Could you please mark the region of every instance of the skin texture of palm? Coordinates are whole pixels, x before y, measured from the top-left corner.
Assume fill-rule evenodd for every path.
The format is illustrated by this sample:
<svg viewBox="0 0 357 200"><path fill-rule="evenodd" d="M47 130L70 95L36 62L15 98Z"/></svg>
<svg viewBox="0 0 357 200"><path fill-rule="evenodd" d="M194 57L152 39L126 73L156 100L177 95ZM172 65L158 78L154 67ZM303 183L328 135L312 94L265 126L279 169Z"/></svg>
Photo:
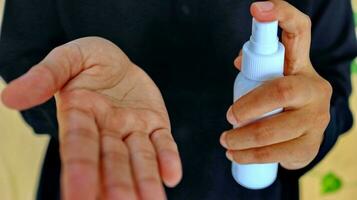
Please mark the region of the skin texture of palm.
<svg viewBox="0 0 357 200"><path fill-rule="evenodd" d="M159 90L147 74L129 60L121 50L109 41L100 38L90 37L73 41L55 49L41 62L25 75L11 83L3 92L3 102L9 107L21 110L26 109L44 102L55 94L57 106L62 166L62 193L65 199L93 199L97 196L110 199L165 199L162 181L168 186L175 186L182 177L181 166L177 147L171 135L170 123L164 102Z"/></svg>

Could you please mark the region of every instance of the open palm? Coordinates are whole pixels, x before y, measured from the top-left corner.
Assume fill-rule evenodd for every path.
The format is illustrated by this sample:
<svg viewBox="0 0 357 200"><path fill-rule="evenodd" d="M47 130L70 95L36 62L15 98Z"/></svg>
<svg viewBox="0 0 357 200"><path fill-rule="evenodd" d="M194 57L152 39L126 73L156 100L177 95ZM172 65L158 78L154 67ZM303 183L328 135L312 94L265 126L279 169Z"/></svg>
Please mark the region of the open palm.
<svg viewBox="0 0 357 200"><path fill-rule="evenodd" d="M129 60L125 54L115 45L104 39L93 37L89 37L73 41L55 49L41 62L27 73L9 84L2 94L2 98L5 105L20 110L26 109L45 102L55 94L56 98L60 137L62 168L62 194L64 199L141 199L166 199L161 181L168 186L175 186L181 178L181 165L176 145L171 134L170 123L163 99L157 87L147 74Z"/></svg>

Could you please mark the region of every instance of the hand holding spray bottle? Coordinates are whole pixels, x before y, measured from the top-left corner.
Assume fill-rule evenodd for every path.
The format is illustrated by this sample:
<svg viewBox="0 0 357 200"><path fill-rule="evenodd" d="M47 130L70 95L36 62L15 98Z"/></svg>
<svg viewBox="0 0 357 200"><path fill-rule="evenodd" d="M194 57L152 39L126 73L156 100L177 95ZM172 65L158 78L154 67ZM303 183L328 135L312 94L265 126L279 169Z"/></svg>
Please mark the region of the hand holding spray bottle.
<svg viewBox="0 0 357 200"><path fill-rule="evenodd" d="M252 34L249 41L244 44L242 52L242 60L241 73L238 74L234 84L234 101L235 101L247 93L268 80L283 76L284 64L284 56L285 50L283 44L279 42L277 35L278 27L278 21L266 22L259 22L253 19L252 28ZM276 179L278 167L278 163L258 164L240 164L233 162L232 165L232 174L235 180L241 185L250 189L262 189L271 185ZM256 120L281 112L283 109L278 109L265 114ZM243 125L241 124L234 127L236 128Z"/></svg>

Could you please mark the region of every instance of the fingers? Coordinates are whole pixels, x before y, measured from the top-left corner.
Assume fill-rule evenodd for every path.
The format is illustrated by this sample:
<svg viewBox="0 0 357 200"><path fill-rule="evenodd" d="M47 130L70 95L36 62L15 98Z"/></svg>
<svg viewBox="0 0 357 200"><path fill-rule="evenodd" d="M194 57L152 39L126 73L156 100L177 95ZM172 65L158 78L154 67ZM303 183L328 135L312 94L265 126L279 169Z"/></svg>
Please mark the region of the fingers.
<svg viewBox="0 0 357 200"><path fill-rule="evenodd" d="M234 151L227 151L227 158L238 163L243 164L255 164L280 162L285 168L290 169L297 169L307 165L316 155L317 150L318 146L312 144L309 140L313 140L307 135L303 135L305 136L294 140L263 147L250 149Z"/></svg>
<svg viewBox="0 0 357 200"><path fill-rule="evenodd" d="M62 195L65 200L73 200L82 199L93 200L96 198L98 181L99 153L99 136L94 117L91 113L84 111L72 109L68 109L58 113L58 117L60 130L60 146L62 166L62 183L61 181Z"/></svg>
<svg viewBox="0 0 357 200"><path fill-rule="evenodd" d="M19 78L11 82L4 90L2 94L2 101L7 106L14 109L23 110L37 105L43 103L49 99L73 76L82 70L82 65L81 65L83 58L79 46L72 43L70 43L57 48L52 51L49 54L45 59L31 69L25 74Z"/></svg>
<svg viewBox="0 0 357 200"><path fill-rule="evenodd" d="M251 8L251 12L253 16L259 21L269 21L278 20L279 24L283 31L282 38L284 44L286 49L286 59L285 63L286 65L285 74L287 75L296 73L301 70L305 67L309 66L310 61L309 56L311 37L311 22L308 16L297 9L285 1L277 0L273 0L269 1L252 3Z"/></svg>
<svg viewBox="0 0 357 200"><path fill-rule="evenodd" d="M280 143L298 138L310 128L304 125L306 117L303 113L296 111L288 111L255 122L242 127L230 130L223 133L221 137L221 144L226 148L230 150L242 150L260 147L267 146L274 144Z"/></svg>
<svg viewBox="0 0 357 200"><path fill-rule="evenodd" d="M159 161L159 167L161 176L166 186L170 187L174 187L178 184L182 177L182 172L181 163L177 146L169 130L165 129L160 129L151 134L151 139L154 145Z"/></svg>
<svg viewBox="0 0 357 200"><path fill-rule="evenodd" d="M241 164L255 164L280 162L280 161L289 159L289 155L290 157L293 149L294 150L299 143L294 141L294 142L290 141L286 143L282 143L264 147L244 150L234 151L228 151L227 153L227 157L231 160Z"/></svg>
<svg viewBox="0 0 357 200"><path fill-rule="evenodd" d="M112 200L126 200L128 199L133 200L137 199L136 194L135 184L134 184L129 155L129 152L124 142L118 133L103 131L101 138L101 153L102 175L102 186L104 193L105 199Z"/></svg>
<svg viewBox="0 0 357 200"><path fill-rule="evenodd" d="M266 113L270 112L282 107L288 109L296 108L308 104L310 100L313 92L308 89L305 84L301 84L304 80L306 84L307 82L303 77L298 76L288 76L280 78L265 83L243 96L235 102L229 110L227 114L227 118L230 123L234 125L251 121L261 116Z"/></svg>
<svg viewBox="0 0 357 200"><path fill-rule="evenodd" d="M161 183L159 172L159 167L157 163L157 159L156 154L151 142L148 134L139 132L134 132L128 136L125 140L129 150L134 177L137 184L138 191L140 195L140 199L147 200L161 200L165 199L165 195L163 187Z"/></svg>

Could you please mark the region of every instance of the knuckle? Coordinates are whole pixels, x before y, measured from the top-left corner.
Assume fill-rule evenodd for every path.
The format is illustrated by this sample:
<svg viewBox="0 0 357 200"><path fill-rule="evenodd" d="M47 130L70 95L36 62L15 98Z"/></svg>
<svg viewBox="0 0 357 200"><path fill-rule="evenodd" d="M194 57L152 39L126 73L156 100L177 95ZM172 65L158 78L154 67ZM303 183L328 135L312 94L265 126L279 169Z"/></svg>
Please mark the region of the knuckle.
<svg viewBox="0 0 357 200"><path fill-rule="evenodd" d="M296 13L295 16L295 20L300 23L297 24L297 30L295 34L293 34L293 37L304 34L310 31L312 26L312 23L310 17L306 14L299 11L299 13Z"/></svg>
<svg viewBox="0 0 357 200"><path fill-rule="evenodd" d="M253 161L259 163L259 162L263 162L265 159L269 158L270 154L269 152L263 149L254 149L256 150L252 150L252 155Z"/></svg>
<svg viewBox="0 0 357 200"><path fill-rule="evenodd" d="M326 103L320 105L327 105L322 107L321 108L320 113L318 113L318 119L320 122L320 123L324 125L324 126L329 123L330 119L331 118L329 108L330 110L330 101L332 94L333 90L331 85L327 80L323 79L322 79L319 90L321 91L322 97Z"/></svg>
<svg viewBox="0 0 357 200"><path fill-rule="evenodd" d="M272 133L272 129L268 126L260 122L257 122L256 125L256 131L253 135L254 142L258 145L260 146L264 145L269 137L271 137Z"/></svg>
<svg viewBox="0 0 357 200"><path fill-rule="evenodd" d="M330 119L331 117L329 112L320 116L320 121L322 125L323 123L323 126L326 126L330 121Z"/></svg>
<svg viewBox="0 0 357 200"><path fill-rule="evenodd" d="M319 146L316 146L313 150L312 155L311 153L311 158L309 159L309 163L315 159L315 158L318 154L319 150Z"/></svg>
<svg viewBox="0 0 357 200"><path fill-rule="evenodd" d="M310 160L310 161L314 159L318 152L319 146L312 143L307 145L306 145L304 149L298 152L301 153L297 156L296 157L301 159L301 161L303 161Z"/></svg>
<svg viewBox="0 0 357 200"><path fill-rule="evenodd" d="M308 155L310 155L306 160L307 163L311 163L309 162L313 161L313 159L317 156L319 148L315 148L317 147L313 148L310 150L310 154Z"/></svg>
<svg viewBox="0 0 357 200"><path fill-rule="evenodd" d="M330 99L332 95L333 89L331 85L327 80L323 79L322 80L320 86L322 88L320 88L325 97L328 97L326 98Z"/></svg>
<svg viewBox="0 0 357 200"><path fill-rule="evenodd" d="M64 61L63 67L61 68L65 68L67 71L67 75L69 76L73 76L74 74L75 73L79 71L84 67L83 64L84 57L81 46L78 43L74 42L70 42L60 47L61 49L61 51L59 50L60 55L58 55L64 57L62 58L66 58ZM62 52L62 56L61 54Z"/></svg>
<svg viewBox="0 0 357 200"><path fill-rule="evenodd" d="M311 29L312 23L311 19L307 14L303 14L303 18L304 28L307 29Z"/></svg>
<svg viewBox="0 0 357 200"><path fill-rule="evenodd" d="M302 155L301 155L300 159L295 161L294 164L295 162L295 168L299 168L307 166L309 163L313 161L316 156L318 152L317 151L313 151L313 149L309 149L309 151L306 150L302 152L304 154Z"/></svg>
<svg viewBox="0 0 357 200"><path fill-rule="evenodd" d="M293 97L293 86L288 82L283 79L279 79L281 80L276 81L274 86L275 92L274 92L276 100L281 104L285 104L290 101Z"/></svg>

